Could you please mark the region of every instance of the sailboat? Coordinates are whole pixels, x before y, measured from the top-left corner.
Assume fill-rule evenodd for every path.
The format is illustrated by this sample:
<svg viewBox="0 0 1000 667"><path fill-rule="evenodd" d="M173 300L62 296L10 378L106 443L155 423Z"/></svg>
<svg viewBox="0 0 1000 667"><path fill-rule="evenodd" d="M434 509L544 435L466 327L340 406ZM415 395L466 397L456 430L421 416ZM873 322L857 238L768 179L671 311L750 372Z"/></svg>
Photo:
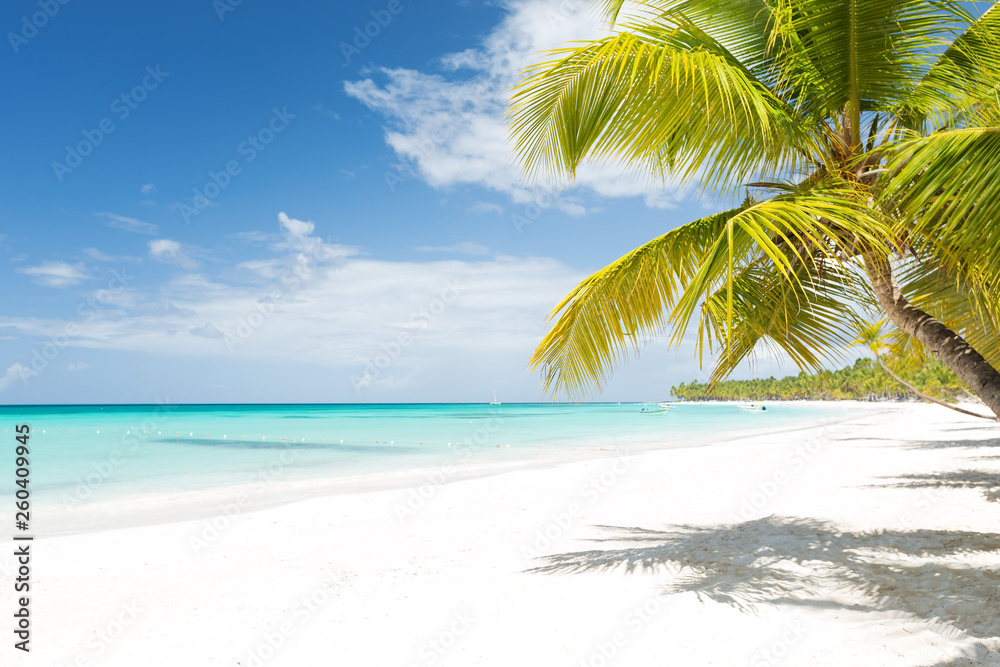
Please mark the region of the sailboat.
<svg viewBox="0 0 1000 667"><path fill-rule="evenodd" d="M493 399L490 404L491 405L501 405L501 402L498 401L497 398L495 390L493 392Z"/></svg>

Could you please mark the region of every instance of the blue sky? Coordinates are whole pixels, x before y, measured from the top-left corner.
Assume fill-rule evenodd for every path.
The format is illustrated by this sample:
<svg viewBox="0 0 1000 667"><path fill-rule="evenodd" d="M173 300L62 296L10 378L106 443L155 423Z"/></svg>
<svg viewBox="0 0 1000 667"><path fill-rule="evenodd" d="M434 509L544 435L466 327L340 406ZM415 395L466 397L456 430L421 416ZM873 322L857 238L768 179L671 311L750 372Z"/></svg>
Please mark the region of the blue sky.
<svg viewBox="0 0 1000 667"><path fill-rule="evenodd" d="M576 183L547 197L523 182L509 155L502 117L505 92L538 50L602 33L582 0L543 0L325 3L301 0L279 3L194 0L95 3L15 0L0 9L6 129L0 138L0 177L5 185L0 204L0 270L5 298L0 318L0 401L7 403L115 402L484 401L495 388L502 400L538 400L541 388L525 362L545 329L546 311L579 280L644 241L713 209L694 188L646 182L611 165L589 165ZM701 376L688 348L676 353L654 343L616 376L602 400L658 399L678 382Z"/></svg>

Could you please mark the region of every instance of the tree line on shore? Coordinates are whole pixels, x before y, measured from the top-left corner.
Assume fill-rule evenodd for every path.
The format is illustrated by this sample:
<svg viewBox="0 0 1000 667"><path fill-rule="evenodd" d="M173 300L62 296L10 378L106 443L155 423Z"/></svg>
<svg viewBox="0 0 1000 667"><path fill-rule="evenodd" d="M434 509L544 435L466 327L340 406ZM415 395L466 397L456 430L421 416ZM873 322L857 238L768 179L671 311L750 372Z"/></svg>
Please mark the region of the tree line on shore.
<svg viewBox="0 0 1000 667"><path fill-rule="evenodd" d="M671 387L671 394L681 400L850 400L873 401L896 400L915 397L910 391L891 378L871 358L859 358L853 365L839 370L809 374L804 372L779 379L773 377L744 380L728 380L719 382L712 386L696 380ZM931 359L922 365L897 371L900 377L922 392L939 399L952 402L968 396L965 387L950 369L937 359Z"/></svg>

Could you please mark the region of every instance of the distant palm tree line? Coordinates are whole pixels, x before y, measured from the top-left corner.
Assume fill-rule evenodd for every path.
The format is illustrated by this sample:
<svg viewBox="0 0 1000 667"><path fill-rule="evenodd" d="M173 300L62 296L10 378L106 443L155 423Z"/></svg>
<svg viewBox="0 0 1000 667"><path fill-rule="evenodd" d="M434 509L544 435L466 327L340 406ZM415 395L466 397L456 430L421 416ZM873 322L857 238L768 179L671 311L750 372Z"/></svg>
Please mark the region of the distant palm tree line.
<svg viewBox="0 0 1000 667"><path fill-rule="evenodd" d="M694 400L847 400L878 401L914 398L912 393L889 377L871 358L860 358L851 366L835 371L825 371L813 374L801 372L797 375L777 379L773 377L757 379L721 381L711 387L706 383L695 380L671 388L671 394L679 399ZM900 376L919 390L936 398L951 402L969 396L964 386L950 369L937 359L931 359L921 366L897 371Z"/></svg>

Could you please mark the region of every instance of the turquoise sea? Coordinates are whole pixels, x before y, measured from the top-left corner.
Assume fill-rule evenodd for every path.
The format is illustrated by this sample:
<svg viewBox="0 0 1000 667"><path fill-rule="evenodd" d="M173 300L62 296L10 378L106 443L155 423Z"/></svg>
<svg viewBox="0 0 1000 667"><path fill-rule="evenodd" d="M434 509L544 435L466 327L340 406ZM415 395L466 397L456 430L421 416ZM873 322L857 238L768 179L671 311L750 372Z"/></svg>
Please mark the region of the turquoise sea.
<svg viewBox="0 0 1000 667"><path fill-rule="evenodd" d="M166 405L2 406L0 433L10 441L0 466L11 485L14 478L15 425L30 424L31 482L34 503L86 504L140 494L175 494L277 479L283 482L376 475L450 464L507 464L564 458L573 451L581 457L599 455L600 450L637 451L647 449L706 445L744 432L779 431L847 417L848 409L833 404L825 407L785 405L770 406L766 413L745 414L732 404L679 404L667 413L643 414L638 404L542 404Z"/></svg>

